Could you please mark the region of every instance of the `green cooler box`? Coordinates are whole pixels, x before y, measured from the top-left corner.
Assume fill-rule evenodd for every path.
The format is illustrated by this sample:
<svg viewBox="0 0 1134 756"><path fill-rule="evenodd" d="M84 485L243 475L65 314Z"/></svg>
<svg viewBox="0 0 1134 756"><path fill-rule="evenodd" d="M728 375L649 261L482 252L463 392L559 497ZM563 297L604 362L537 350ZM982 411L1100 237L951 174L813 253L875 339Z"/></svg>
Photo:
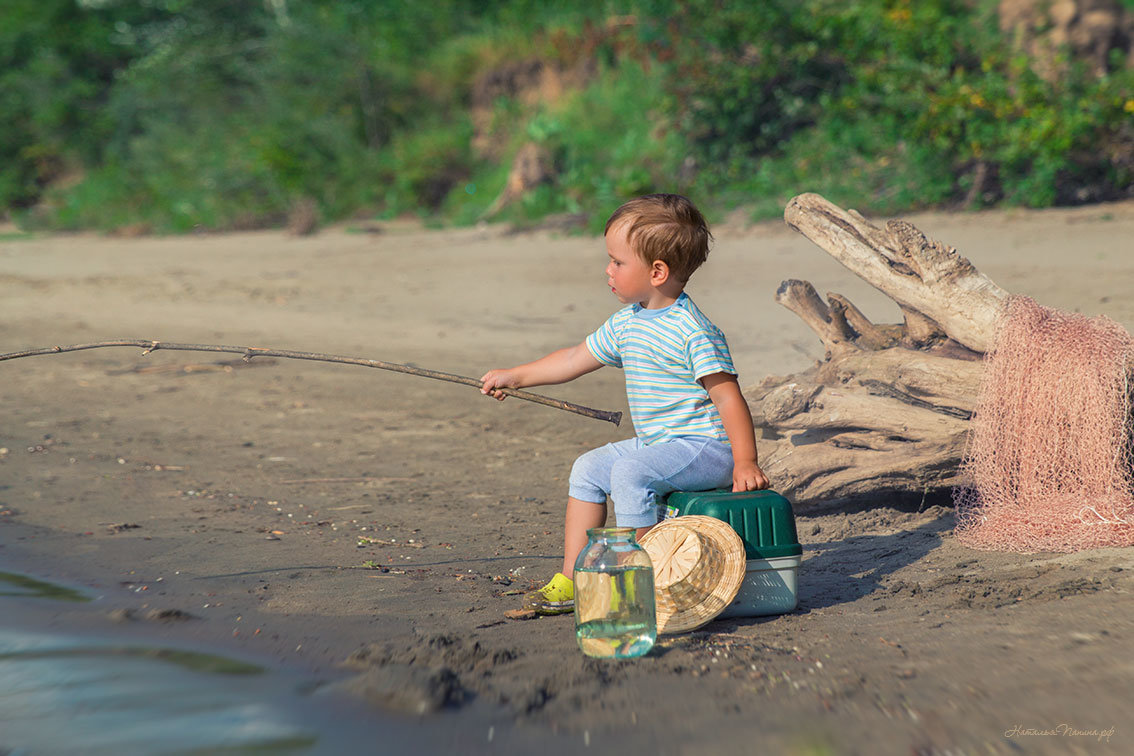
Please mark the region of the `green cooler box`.
<svg viewBox="0 0 1134 756"><path fill-rule="evenodd" d="M790 502L778 493L769 490L735 493L729 490L696 492L677 491L670 493L662 503L663 520L682 515L705 515L727 522L740 536L745 546L747 562L745 579L736 598L719 616L723 618L771 615L789 612L797 607L797 573L801 562L802 548L798 540L794 515Z"/></svg>

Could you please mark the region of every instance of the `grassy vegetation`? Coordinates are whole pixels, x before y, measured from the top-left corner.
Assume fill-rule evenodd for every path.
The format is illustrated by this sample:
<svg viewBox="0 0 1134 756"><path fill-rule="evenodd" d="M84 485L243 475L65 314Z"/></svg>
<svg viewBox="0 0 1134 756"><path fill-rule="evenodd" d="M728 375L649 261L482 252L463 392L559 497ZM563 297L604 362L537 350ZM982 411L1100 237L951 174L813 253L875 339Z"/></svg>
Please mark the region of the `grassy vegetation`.
<svg viewBox="0 0 1134 756"><path fill-rule="evenodd" d="M812 190L864 211L892 213L919 207L1045 206L1127 197L1134 191L1134 72L1117 60L1105 76L1067 60L1057 81L1044 80L998 31L993 0L812 0L721 3L714 0L646 0L558 5L519 0L413 3L285 2L232 4L223 0L10 0L0 43L0 205L25 228L109 229L133 226L160 232L281 226L294 206L314 200L324 220L416 214L436 223L470 224L489 218L530 224L560 212L586 217L593 229L625 198L649 191L687 192L716 214L741 205L757 217L777 216L791 195ZM553 166L551 179L514 202L495 209L516 151L534 141Z"/></svg>

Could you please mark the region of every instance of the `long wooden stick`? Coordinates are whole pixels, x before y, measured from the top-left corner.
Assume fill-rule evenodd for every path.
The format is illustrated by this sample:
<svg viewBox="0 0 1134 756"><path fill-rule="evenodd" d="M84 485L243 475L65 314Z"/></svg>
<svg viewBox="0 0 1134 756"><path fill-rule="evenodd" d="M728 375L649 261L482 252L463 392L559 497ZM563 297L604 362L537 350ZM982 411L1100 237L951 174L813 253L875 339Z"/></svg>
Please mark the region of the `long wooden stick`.
<svg viewBox="0 0 1134 756"><path fill-rule="evenodd" d="M107 341L40 348L4 354L0 354L0 361L24 357L84 350L96 348L125 346L142 348L145 355L158 350L171 350L232 353L241 354L246 362L257 356L276 357L358 365L473 386L480 388L483 382L473 378L401 364L360 358L339 356L321 353L238 346L163 342L154 340L114 340ZM622 413L594 409L517 389L501 389L506 395L620 425Z"/></svg>

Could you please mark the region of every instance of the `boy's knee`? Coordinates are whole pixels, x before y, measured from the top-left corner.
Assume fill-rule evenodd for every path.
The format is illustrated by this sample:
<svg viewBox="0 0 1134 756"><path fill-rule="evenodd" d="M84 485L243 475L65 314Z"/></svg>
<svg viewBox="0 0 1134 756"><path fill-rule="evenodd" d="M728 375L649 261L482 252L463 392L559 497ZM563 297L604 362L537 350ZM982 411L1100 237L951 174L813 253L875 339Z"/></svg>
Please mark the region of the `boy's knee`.
<svg viewBox="0 0 1134 756"><path fill-rule="evenodd" d="M606 496L609 491L609 480L602 480L605 476L600 465L596 464L594 455L587 453L576 459L572 467L568 483L569 495L577 499L594 502L605 502Z"/></svg>
<svg viewBox="0 0 1134 756"><path fill-rule="evenodd" d="M583 484L594 484L594 464L588 459L588 455L584 454L576 459L572 466L569 478L570 485Z"/></svg>
<svg viewBox="0 0 1134 756"><path fill-rule="evenodd" d="M613 466L611 476L611 498L613 502L617 526L647 527L657 523L657 488L659 481L655 472L645 464L632 459L621 459Z"/></svg>

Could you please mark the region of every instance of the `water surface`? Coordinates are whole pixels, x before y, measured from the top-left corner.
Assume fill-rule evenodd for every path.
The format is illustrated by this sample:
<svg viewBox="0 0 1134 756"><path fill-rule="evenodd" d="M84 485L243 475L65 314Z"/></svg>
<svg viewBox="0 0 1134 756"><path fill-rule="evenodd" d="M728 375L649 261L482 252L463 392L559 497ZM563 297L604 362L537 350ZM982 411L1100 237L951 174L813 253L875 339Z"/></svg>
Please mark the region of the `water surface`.
<svg viewBox="0 0 1134 756"><path fill-rule="evenodd" d="M17 573L0 572L0 754L165 754L263 753L284 754L341 753L379 740L389 745L412 738L411 724L349 700L310 694L320 682L309 676L195 648L55 630L42 606L92 602L93 598L78 590Z"/></svg>

